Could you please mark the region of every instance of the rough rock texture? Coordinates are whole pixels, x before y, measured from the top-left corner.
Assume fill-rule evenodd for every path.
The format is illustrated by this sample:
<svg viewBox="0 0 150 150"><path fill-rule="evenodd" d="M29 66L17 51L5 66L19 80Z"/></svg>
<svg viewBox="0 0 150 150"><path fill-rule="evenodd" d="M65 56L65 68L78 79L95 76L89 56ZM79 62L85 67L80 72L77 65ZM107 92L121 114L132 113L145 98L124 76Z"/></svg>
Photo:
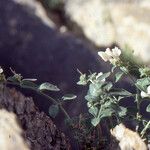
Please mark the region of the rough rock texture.
<svg viewBox="0 0 150 150"><path fill-rule="evenodd" d="M20 150L18 149L25 150L29 150L29 149L22 136L22 130L18 124L18 123L16 119L16 115L14 113L6 111L5 109L0 109L0 149L3 150Z"/></svg>
<svg viewBox="0 0 150 150"><path fill-rule="evenodd" d="M148 0L106 0L66 0L65 5L65 9L66 13L70 18L73 21L79 26L81 27L83 31L87 38L88 38L94 43L98 46L109 46L114 43L116 43L123 48L126 44L130 47L135 50L135 55L143 59L146 63L150 63L150 21L150 1Z"/></svg>
<svg viewBox="0 0 150 150"><path fill-rule="evenodd" d="M0 95L0 108L4 108L11 112L14 112L17 116L19 122L21 126L24 130L24 134L23 134L26 140L28 140L31 146L31 150L61 150L59 149L65 150L70 148L70 146L68 142L63 133L60 132L56 127L51 119L44 113L39 111L31 98L25 97L19 92L18 93L15 89L11 89L4 87L5 88L1 88Z"/></svg>

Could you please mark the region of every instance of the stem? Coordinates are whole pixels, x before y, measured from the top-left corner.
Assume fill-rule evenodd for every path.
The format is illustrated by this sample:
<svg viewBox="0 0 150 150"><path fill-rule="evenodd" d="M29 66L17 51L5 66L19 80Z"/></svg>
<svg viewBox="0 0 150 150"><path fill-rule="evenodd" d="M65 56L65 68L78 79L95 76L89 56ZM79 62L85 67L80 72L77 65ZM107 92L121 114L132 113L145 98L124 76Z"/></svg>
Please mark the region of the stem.
<svg viewBox="0 0 150 150"><path fill-rule="evenodd" d="M136 119L139 121L141 121L140 110L140 95L139 97L140 93L140 92L138 88L136 88L137 93L136 96L137 109L138 111L136 115ZM137 132L139 129L139 124L137 124L136 129Z"/></svg>
<svg viewBox="0 0 150 150"><path fill-rule="evenodd" d="M138 88L136 88L137 93L136 98L137 106L138 112L139 114L140 108L140 95L139 97L140 93L140 92Z"/></svg>
<svg viewBox="0 0 150 150"><path fill-rule="evenodd" d="M150 121L149 121L141 132L141 137L143 137L145 135L146 131L149 127L150 125Z"/></svg>
<svg viewBox="0 0 150 150"><path fill-rule="evenodd" d="M102 132L100 122L97 126L98 137L100 141L101 135L102 137Z"/></svg>
<svg viewBox="0 0 150 150"><path fill-rule="evenodd" d="M69 115L60 103L59 103L53 98L41 91L37 89L27 86L28 87L21 87L20 85L20 83L15 83L7 81L6 80L5 84L14 85L20 86L21 88L24 88L29 89L39 94L40 95L44 96L45 97L51 101L53 103L59 106L61 110L67 118L68 119L70 119L70 116Z"/></svg>

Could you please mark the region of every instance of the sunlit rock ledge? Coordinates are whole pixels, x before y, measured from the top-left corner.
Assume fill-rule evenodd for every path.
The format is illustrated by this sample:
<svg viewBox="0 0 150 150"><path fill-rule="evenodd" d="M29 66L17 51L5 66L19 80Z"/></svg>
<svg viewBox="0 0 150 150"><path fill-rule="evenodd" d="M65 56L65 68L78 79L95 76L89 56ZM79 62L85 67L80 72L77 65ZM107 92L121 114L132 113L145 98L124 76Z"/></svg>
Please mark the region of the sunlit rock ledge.
<svg viewBox="0 0 150 150"><path fill-rule="evenodd" d="M83 32L87 38L91 40L95 45L99 47L104 46L108 47L115 43L119 45L122 49L126 45L127 45L134 50L134 54L145 62L145 63L150 64L150 22L150 1L148 0L106 0L65 0L65 7L66 15L69 16L70 20L76 23L80 27L81 27Z"/></svg>
<svg viewBox="0 0 150 150"><path fill-rule="evenodd" d="M25 150L29 150L29 149L22 136L22 132L23 132L18 123L16 119L16 115L13 113L9 112L4 109L1 109L0 112L0 149L3 150L18 150L16 149Z"/></svg>

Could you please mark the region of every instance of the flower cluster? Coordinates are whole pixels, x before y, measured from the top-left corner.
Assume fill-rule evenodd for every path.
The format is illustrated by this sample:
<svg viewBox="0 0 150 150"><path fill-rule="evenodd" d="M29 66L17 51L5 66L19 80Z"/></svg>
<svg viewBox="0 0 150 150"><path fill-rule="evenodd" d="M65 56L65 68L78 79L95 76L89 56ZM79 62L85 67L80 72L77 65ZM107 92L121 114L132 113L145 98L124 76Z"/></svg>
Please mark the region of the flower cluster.
<svg viewBox="0 0 150 150"><path fill-rule="evenodd" d="M119 59L119 58L121 54L121 50L119 48L115 47L115 49L114 47L111 51L110 48L107 48L105 52L101 51L98 52L98 54L105 62L109 61L111 63L115 65L117 61L118 63Z"/></svg>
<svg viewBox="0 0 150 150"><path fill-rule="evenodd" d="M141 91L141 96L142 98L146 97L150 97L150 84L147 88L147 92Z"/></svg>

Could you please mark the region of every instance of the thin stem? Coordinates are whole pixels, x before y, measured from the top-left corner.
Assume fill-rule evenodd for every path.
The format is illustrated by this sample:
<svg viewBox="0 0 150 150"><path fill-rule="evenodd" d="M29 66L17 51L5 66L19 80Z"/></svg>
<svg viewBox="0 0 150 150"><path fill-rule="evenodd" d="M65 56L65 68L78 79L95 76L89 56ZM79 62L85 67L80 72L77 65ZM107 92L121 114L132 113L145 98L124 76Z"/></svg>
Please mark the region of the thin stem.
<svg viewBox="0 0 150 150"><path fill-rule="evenodd" d="M20 86L21 88L31 89L33 91L39 94L40 95L44 96L45 97L51 101L53 101L51 102L59 106L61 110L67 118L68 119L70 119L70 116L69 115L60 103L58 102L53 98L43 92L39 90L28 86L28 87L21 87L19 81L18 83L15 83L7 81L6 80L5 84L14 85Z"/></svg>
<svg viewBox="0 0 150 150"><path fill-rule="evenodd" d="M36 90L35 90L37 93L45 97L53 102L54 104L59 105L60 108L64 114L67 118L67 119L71 119L69 115L60 103L58 103L55 99L44 93L40 91Z"/></svg>
<svg viewBox="0 0 150 150"><path fill-rule="evenodd" d="M136 87L137 95L136 93L136 97L137 111L138 111L136 115L136 119L140 121L141 120L140 109L140 100L141 102L140 97L140 90L137 88ZM139 124L137 124L136 129L137 132L139 129Z"/></svg>
<svg viewBox="0 0 150 150"><path fill-rule="evenodd" d="M67 118L67 119L71 119L71 118L62 105L58 105L60 106L60 108Z"/></svg>
<svg viewBox="0 0 150 150"><path fill-rule="evenodd" d="M139 115L140 113L140 95L139 97L140 93L140 91L137 87L136 89L137 93L136 96L136 100L138 112Z"/></svg>
<svg viewBox="0 0 150 150"><path fill-rule="evenodd" d="M97 130L99 141L102 135L102 132L100 122L97 126Z"/></svg>
<svg viewBox="0 0 150 150"><path fill-rule="evenodd" d="M149 121L141 132L141 136L142 138L145 134L150 125L150 121Z"/></svg>

